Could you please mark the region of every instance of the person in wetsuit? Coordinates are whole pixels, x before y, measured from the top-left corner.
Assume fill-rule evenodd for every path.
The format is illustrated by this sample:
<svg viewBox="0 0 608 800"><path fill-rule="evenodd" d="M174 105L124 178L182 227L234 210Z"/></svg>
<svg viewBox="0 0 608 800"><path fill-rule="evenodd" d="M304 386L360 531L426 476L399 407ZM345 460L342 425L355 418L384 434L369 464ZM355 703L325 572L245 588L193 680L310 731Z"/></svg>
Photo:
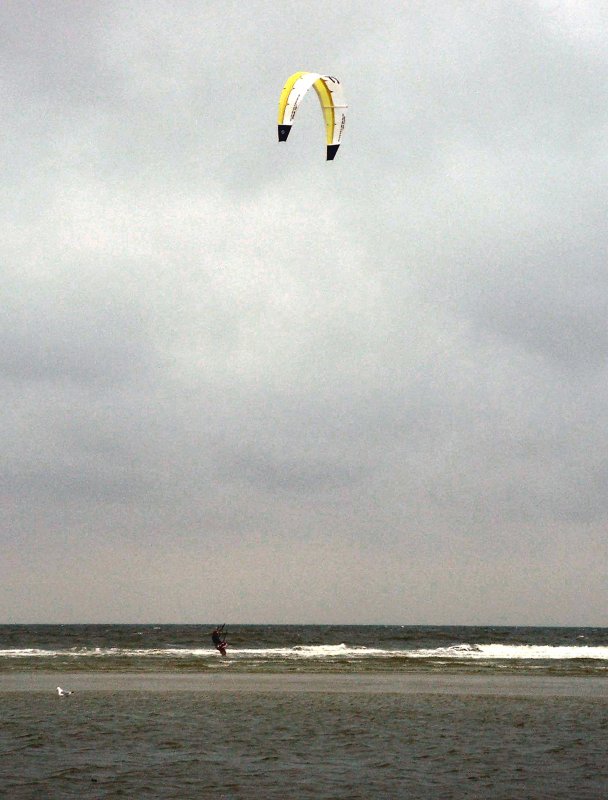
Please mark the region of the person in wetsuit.
<svg viewBox="0 0 608 800"><path fill-rule="evenodd" d="M225 639L222 639L222 633L224 628L224 624L216 627L213 631L211 635L212 641L217 650L219 650L222 655L225 655L226 642Z"/></svg>

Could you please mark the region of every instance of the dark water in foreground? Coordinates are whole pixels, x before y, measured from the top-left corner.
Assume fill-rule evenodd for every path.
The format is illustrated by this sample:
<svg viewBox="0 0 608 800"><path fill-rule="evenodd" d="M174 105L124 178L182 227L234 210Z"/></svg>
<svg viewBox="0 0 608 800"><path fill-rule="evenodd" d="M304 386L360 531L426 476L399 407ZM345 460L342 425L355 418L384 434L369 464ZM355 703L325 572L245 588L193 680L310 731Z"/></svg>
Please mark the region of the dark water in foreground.
<svg viewBox="0 0 608 800"><path fill-rule="evenodd" d="M207 626L0 626L0 798L10 800L145 798L192 800L203 798L275 798L335 800L342 798L406 798L410 800L606 800L608 795L608 629L273 626L229 626L229 657L224 659L211 647ZM57 685L75 690L70 697L58 697Z"/></svg>
<svg viewBox="0 0 608 800"><path fill-rule="evenodd" d="M482 676L446 677L435 692L432 676L382 676L376 681L361 676L303 675L296 686L285 676L241 676L240 682L227 676L115 675L76 674L68 677L78 686L73 696L61 698L52 692L53 674L22 675L15 673L0 680L0 796L17 800L56 798L236 798L316 798L322 800L365 798L536 800L599 800L608 797L608 699L599 678L494 677L487 683Z"/></svg>

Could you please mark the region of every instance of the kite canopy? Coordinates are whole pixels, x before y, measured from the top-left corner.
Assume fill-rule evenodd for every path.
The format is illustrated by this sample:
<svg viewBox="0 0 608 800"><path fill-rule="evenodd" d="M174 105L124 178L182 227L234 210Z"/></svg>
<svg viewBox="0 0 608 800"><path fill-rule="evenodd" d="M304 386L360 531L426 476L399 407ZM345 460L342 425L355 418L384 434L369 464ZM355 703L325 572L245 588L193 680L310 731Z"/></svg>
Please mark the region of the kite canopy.
<svg viewBox="0 0 608 800"><path fill-rule="evenodd" d="M320 102L325 122L327 151L327 160L334 159L341 141L342 134L344 129L347 106L340 81L336 77L301 71L295 73L289 77L280 95L278 117L278 136L279 142L286 141L288 137L298 108L304 96L310 88L314 87Z"/></svg>

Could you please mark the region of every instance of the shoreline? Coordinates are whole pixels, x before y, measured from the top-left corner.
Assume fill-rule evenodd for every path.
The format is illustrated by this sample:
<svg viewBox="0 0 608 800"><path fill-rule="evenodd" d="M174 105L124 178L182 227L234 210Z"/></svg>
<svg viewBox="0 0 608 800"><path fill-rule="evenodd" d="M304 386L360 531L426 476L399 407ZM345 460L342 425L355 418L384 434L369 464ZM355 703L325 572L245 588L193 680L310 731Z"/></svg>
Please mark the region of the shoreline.
<svg viewBox="0 0 608 800"><path fill-rule="evenodd" d="M603 677L589 676L471 675L436 675L409 673L330 674L326 673L286 674L199 674L171 672L54 672L25 671L0 674L0 693L54 693L58 684L79 692L100 692L104 693L137 692L154 693L187 692L201 693L222 691L236 693L325 693L429 695L460 695L514 697L564 697L601 699L608 703L608 684Z"/></svg>

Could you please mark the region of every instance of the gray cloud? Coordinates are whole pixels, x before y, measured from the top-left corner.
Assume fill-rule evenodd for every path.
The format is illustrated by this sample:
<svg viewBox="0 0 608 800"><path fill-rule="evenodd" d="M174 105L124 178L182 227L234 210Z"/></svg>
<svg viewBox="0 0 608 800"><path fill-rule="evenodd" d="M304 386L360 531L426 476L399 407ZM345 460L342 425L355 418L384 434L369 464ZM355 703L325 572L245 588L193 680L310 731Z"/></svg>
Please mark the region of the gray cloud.
<svg viewBox="0 0 608 800"><path fill-rule="evenodd" d="M1 10L4 107L0 351L2 497L0 599L9 620L195 620L217 617L255 621L548 622L599 624L605 608L606 452L606 231L607 29L599 7L532 3L439 8L353 3L266 4L108 3L98 7L5 2ZM301 67L343 76L351 107L343 146L335 163L326 164L315 97L303 105L288 144L276 144L276 100L285 77Z"/></svg>

